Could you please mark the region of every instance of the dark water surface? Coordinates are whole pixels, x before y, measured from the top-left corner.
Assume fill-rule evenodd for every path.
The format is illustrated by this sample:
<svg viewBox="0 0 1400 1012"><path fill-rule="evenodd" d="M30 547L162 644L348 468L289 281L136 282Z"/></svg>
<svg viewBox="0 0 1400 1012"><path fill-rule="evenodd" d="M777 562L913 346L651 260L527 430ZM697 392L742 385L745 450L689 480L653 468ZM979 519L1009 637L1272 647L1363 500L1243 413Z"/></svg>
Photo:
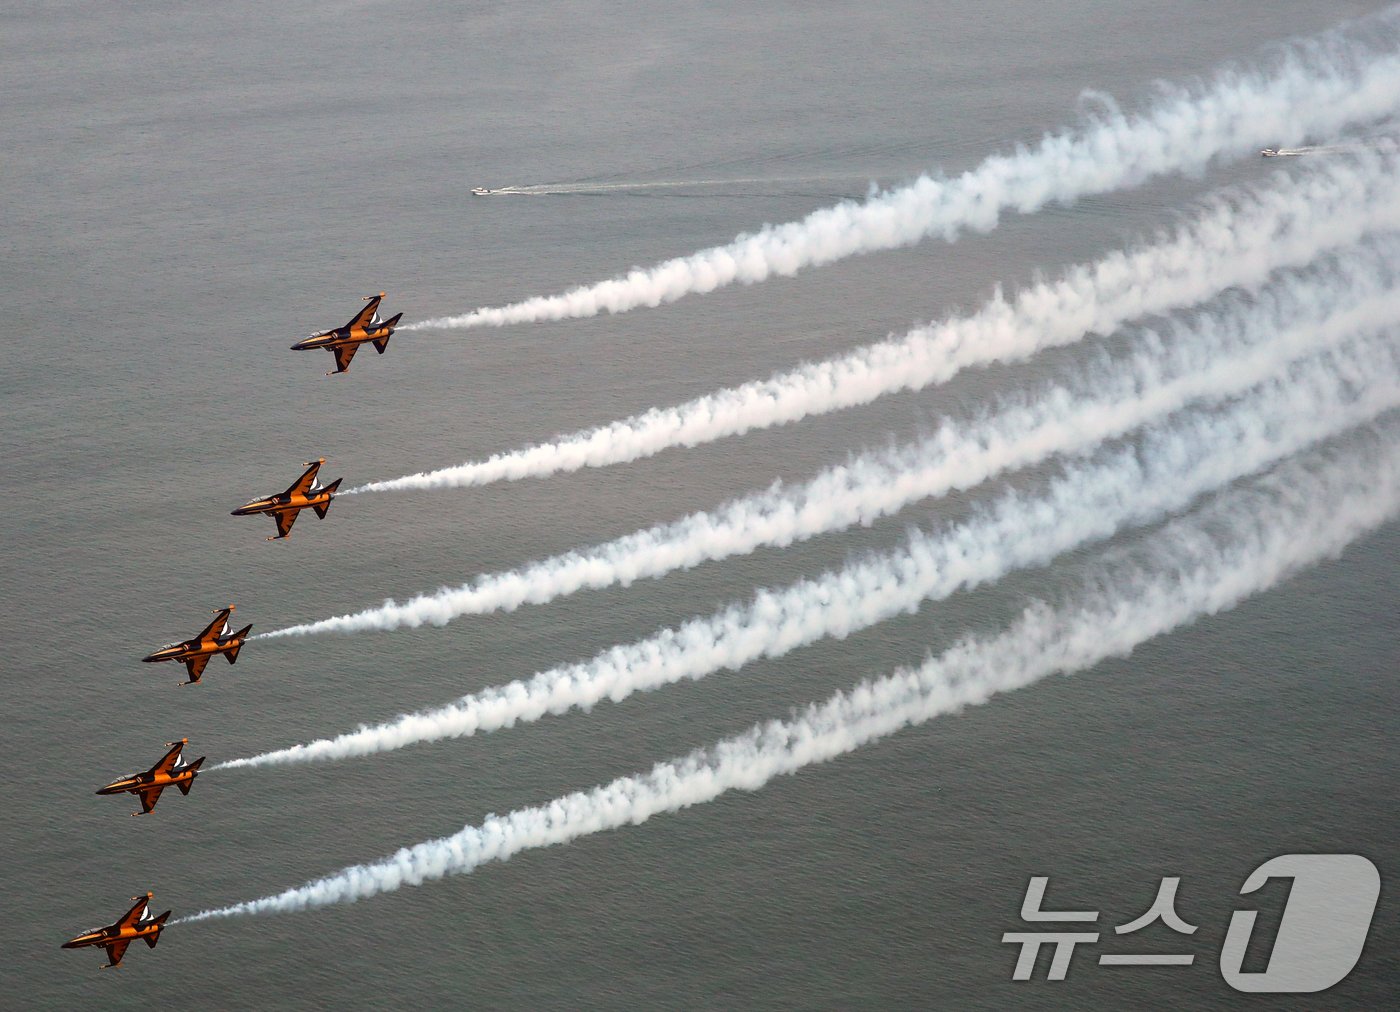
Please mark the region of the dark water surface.
<svg viewBox="0 0 1400 1012"><path fill-rule="evenodd" d="M1228 1004L1214 958L1243 877L1267 857L1290 851L1360 851L1394 874L1400 528L1392 526L1269 594L1084 674L1051 680L741 796L348 907L178 927L107 974L98 951L62 952L58 944L148 888L178 915L266 894L502 812L636 771L939 648L1062 578L1057 566L788 657L511 731L337 764L202 776L189 798L169 791L152 817L128 819L135 802L92 795L181 735L213 762L344 730L574 659L898 539L949 504L923 502L888 523L649 582L427 630L252 643L233 669L216 659L199 687L177 689L178 670L136 661L231 600L258 630L343 612L631 531L916 432L1041 368L977 371L941 389L624 467L478 490L353 496L270 545L270 521L228 517L231 507L287 482L315 455L350 484L460 462L865 343L1165 224L1209 183L1259 176L1258 163L1009 219L992 235L895 251L619 317L489 331L408 333L331 379L328 355L287 352L294 338L348 318L361 295L383 289L410 321L547 292L712 244L934 166L954 171L1069 120L1083 88L1139 99L1153 76L1179 78L1376 7L1368 3L980 3L782 4L178 4L18 3L4 7L0 277L7 300L0 375L5 795L6 916L0 919L0 1005L12 1007L968 1007ZM1201 926L1192 968L1116 969L1078 962L1066 983L1012 984L1013 949L1001 943L1032 874L1051 874L1053 906L1102 909L1105 929L1145 911L1162 875L1182 875L1179 912ZM1312 1006L1394 1004L1400 934L1390 888L1358 970ZM472 199L472 185L830 177L826 179L532 198Z"/></svg>

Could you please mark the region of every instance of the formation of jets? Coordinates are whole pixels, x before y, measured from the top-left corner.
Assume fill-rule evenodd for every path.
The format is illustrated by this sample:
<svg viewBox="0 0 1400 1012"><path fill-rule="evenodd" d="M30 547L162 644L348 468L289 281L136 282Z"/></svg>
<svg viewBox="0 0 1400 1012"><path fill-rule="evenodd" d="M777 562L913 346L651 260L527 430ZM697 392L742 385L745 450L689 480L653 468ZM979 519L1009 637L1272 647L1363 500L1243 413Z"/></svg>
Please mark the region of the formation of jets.
<svg viewBox="0 0 1400 1012"><path fill-rule="evenodd" d="M344 326L316 333L290 346L292 350L326 349L335 356L336 369L327 376L346 372L360 346L371 342L382 355L403 313L381 320L378 311L385 292L364 299L366 305ZM267 514L274 519L278 533L267 540L279 540L288 537L300 511L309 508L324 519L342 479L321 486L316 479L325 458L306 463L306 471L284 492L253 500L231 512L236 516ZM222 654L233 665L252 628L251 624L232 632L228 622L235 605L216 610L214 620L194 638L166 646L141 659L146 662L181 661L187 666L188 684L198 683L211 657ZM174 786L187 796L205 757L186 762L181 755L188 739L167 743L169 751L147 771L121 778L98 790L97 795L134 794L143 809L132 816L152 813L164 789ZM153 894L147 891L116 923L82 933L64 944L63 948L103 947L108 957L106 967L118 967L131 942L142 939L153 949L172 911L154 915L148 903ZM1262 157L1277 157L1297 153L1295 149L1263 148ZM483 196L498 192L484 187L474 187L472 195Z"/></svg>
<svg viewBox="0 0 1400 1012"><path fill-rule="evenodd" d="M141 659L146 662L179 661L185 665L189 678L183 685L199 683L211 658L221 655L232 665L250 634L251 623L234 632L228 622L236 607L231 604L215 611L213 620L194 638L164 646ZM134 795L142 808L131 816L151 814L165 788L174 787L187 796L205 758L186 760L183 755L188 738L166 743L168 750L150 769L123 777L96 791L98 795ZM235 516L267 514L276 522L277 534L267 540L287 538L301 510L310 509L324 519L342 479L321 486L316 479L325 458L307 463L305 472L283 492L253 500L231 512ZM377 312L385 294L365 298L366 305L345 326L315 334L292 346L293 350L324 348L335 356L337 373L344 373L361 344L372 343L382 355L403 313L382 321ZM153 894L146 892L116 923L82 933L64 944L64 948L102 947L107 953L107 967L118 967L131 942L141 939L153 949L172 911L154 915L148 903Z"/></svg>

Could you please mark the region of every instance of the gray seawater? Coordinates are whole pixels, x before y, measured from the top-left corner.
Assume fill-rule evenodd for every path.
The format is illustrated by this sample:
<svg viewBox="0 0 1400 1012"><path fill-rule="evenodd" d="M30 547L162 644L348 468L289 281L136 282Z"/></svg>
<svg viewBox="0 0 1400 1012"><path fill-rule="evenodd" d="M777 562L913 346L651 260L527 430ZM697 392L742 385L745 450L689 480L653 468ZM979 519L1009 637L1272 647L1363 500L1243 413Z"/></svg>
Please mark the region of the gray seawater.
<svg viewBox="0 0 1400 1012"><path fill-rule="evenodd" d="M491 331L402 333L383 357L362 353L347 376L325 378L329 355L289 353L293 338L349 317L362 294L380 291L411 320L544 293L706 246L934 166L952 171L1069 121L1085 87L1140 100L1153 77L1181 78L1377 6L1318 0L1262 4L955 1L866 4L18 3L4 6L0 277L6 299L0 363L5 801L0 1004L10 1007L1105 1007L1231 1004L1214 962L1242 878L1267 857L1291 851L1364 852L1390 876L1400 867L1395 806L1400 527L1391 526L1275 591L1086 673L1051 680L749 793L350 906L177 927L114 973L58 944L148 888L177 915L267 894L505 811L639 770L996 624L1030 592L1055 588L1082 558L1016 577L839 642L526 728L338 764L202 777L188 798L169 791L152 817L128 819L135 802L92 795L108 779L150 764L173 736L216 761L347 729L594 652L900 538L960 502L922 503L887 523L652 581L429 630L251 643L235 668L213 661L201 686L176 689L177 670L136 661L231 600L258 631L357 608L631 531L916 432L1077 353L965 376L945 388L633 465L479 490L354 496L272 545L269 521L228 516L245 499L283 485L314 455L351 484L478 457L865 343L1161 226L1208 186L1265 172L1253 163L1008 219L993 234L891 252L619 317ZM1013 948L1001 944L1032 874L1051 874L1055 906L1100 909L1106 927L1146 910L1161 875L1182 875L1179 912L1200 926L1192 968L1110 969L1079 960L1065 983L1012 984ZM1393 1005L1398 983L1395 888L1387 886L1361 966L1313 1005ZM473 185L798 176L833 179L532 198L472 199Z"/></svg>

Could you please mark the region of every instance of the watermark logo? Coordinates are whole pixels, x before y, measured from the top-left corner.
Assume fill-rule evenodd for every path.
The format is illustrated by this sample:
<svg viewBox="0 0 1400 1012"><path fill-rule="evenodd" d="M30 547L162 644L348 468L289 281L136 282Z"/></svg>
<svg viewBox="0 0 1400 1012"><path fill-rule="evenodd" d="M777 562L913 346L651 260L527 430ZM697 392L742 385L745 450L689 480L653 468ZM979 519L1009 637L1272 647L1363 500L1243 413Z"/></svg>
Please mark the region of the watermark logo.
<svg viewBox="0 0 1400 1012"><path fill-rule="evenodd" d="M1363 856L1342 854L1289 854L1269 860L1250 873L1239 893L1247 896L1275 877L1292 877L1292 886L1265 972L1243 973L1241 967L1258 911L1237 909L1232 915L1220 958L1220 971L1226 982L1237 991L1261 993L1310 993L1325 989L1343 980L1359 961L1380 892L1380 875L1375 865Z"/></svg>
<svg viewBox="0 0 1400 1012"><path fill-rule="evenodd" d="M1242 968L1259 912L1255 910L1234 910L1219 957L1220 973L1227 984L1236 991L1258 993L1310 993L1323 990L1343 980L1359 961L1380 892L1380 875L1373 862L1357 854L1292 854L1273 858L1250 872L1239 893L1246 897L1274 878L1292 878L1292 885L1265 971L1245 972ZM1045 980L1065 980L1078 947L1098 944L1100 931L1064 929L1006 932L1002 943L1021 946L1011 978L1017 981L1031 980L1042 946L1053 946ZM1115 936L1131 934L1157 922L1184 936L1194 935L1199 927L1184 920L1175 909L1180 877L1162 877L1154 900L1142 915L1112 929ZM1085 925L1097 923L1099 911L1044 909L1049 877L1032 876L1020 912L1024 922ZM1197 954L1190 952L1101 953L1096 960L1099 966L1191 966Z"/></svg>

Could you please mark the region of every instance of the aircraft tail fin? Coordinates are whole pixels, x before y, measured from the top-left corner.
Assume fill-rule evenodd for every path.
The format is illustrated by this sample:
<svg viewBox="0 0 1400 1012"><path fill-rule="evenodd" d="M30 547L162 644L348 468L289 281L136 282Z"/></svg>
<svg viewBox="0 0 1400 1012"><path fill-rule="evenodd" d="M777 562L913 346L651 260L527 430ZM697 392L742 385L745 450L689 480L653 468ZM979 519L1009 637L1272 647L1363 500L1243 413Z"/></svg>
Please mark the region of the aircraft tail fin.
<svg viewBox="0 0 1400 1012"><path fill-rule="evenodd" d="M237 658L243 644L239 644L226 651L225 655L229 664L232 665L236 662ZM236 639L245 639L252 628L252 623L233 634Z"/></svg>
<svg viewBox="0 0 1400 1012"><path fill-rule="evenodd" d="M313 509L319 518L324 518L327 514L330 503L328 500L326 503L314 506ZM333 495L337 492L339 486L343 480L341 477L323 488L325 491Z"/></svg>
<svg viewBox="0 0 1400 1012"><path fill-rule="evenodd" d="M387 348L388 341L391 334L386 334L384 337L374 340L373 343L378 353L383 354ZM397 326L402 317L403 313L399 313L385 321L382 321L381 326L388 328L391 332Z"/></svg>
<svg viewBox="0 0 1400 1012"><path fill-rule="evenodd" d="M145 937L145 941L150 949L156 947L161 931L162 931L166 921L171 915L173 911L168 910L155 919L155 923L160 927L153 933Z"/></svg>
<svg viewBox="0 0 1400 1012"><path fill-rule="evenodd" d="M192 785L193 778L180 782L176 785L183 795L188 795ZM198 770L207 757L201 757L189 764L184 768L191 770Z"/></svg>

